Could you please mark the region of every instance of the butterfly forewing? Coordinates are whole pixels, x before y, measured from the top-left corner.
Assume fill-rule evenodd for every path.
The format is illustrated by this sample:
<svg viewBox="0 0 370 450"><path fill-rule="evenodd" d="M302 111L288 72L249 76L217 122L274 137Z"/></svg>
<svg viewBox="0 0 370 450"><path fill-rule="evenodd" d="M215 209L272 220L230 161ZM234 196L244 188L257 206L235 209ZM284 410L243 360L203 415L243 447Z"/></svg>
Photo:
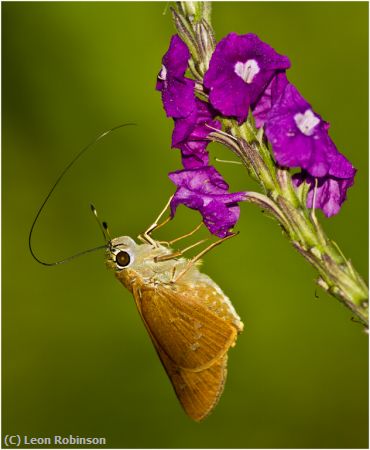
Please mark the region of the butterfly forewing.
<svg viewBox="0 0 370 450"><path fill-rule="evenodd" d="M152 333L142 314L142 292L138 288L134 286L133 292L136 304L145 326L161 361L172 384L176 394L183 408L190 418L196 421L200 421L208 415L216 405L223 391L227 373L227 353L212 364L209 368L198 371L183 369L177 366L161 348Z"/></svg>
<svg viewBox="0 0 370 450"><path fill-rule="evenodd" d="M176 291L187 298L193 298L200 302L204 306L213 313L227 322L231 324L240 332L243 330L243 324L232 305L230 301L216 284L207 276L201 273L199 273L197 282L190 285L186 282L177 284Z"/></svg>
<svg viewBox="0 0 370 450"><path fill-rule="evenodd" d="M236 329L231 325L211 312L196 299L183 296L166 287L148 288L143 287L141 291L141 313L153 336L162 350L164 351L177 367L195 371L204 370L212 365L226 353L235 340L236 336Z"/></svg>

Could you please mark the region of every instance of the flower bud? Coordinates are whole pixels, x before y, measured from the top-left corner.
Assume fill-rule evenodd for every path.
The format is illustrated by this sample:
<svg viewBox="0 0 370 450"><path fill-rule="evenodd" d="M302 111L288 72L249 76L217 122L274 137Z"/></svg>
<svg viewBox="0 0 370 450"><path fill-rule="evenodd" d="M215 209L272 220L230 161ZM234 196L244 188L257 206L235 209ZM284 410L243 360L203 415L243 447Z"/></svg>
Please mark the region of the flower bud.
<svg viewBox="0 0 370 450"><path fill-rule="evenodd" d="M216 45L216 41L211 28L207 22L202 18L201 21L195 25L195 29L196 37L200 53L201 53L201 58L203 65L203 72L206 72L208 70L209 62L211 58Z"/></svg>
<svg viewBox="0 0 370 450"><path fill-rule="evenodd" d="M196 23L203 19L210 22L211 7L211 2L193 1L185 1L183 2L178 2L178 7L191 23L194 22Z"/></svg>
<svg viewBox="0 0 370 450"><path fill-rule="evenodd" d="M194 17L199 17L201 16L202 8L202 2L194 1L184 1L186 2L181 2L181 6L184 12L189 18Z"/></svg>
<svg viewBox="0 0 370 450"><path fill-rule="evenodd" d="M299 199L295 190L293 186L291 177L286 169L277 168L276 173L277 179L282 192L287 199L296 207L300 206L299 205Z"/></svg>

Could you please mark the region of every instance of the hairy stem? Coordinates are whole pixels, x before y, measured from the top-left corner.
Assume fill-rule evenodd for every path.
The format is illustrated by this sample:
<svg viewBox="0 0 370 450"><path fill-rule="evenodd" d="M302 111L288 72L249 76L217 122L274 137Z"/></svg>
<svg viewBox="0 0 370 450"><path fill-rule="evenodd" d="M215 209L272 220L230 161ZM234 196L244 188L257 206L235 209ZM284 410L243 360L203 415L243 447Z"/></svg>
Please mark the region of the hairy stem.
<svg viewBox="0 0 370 450"><path fill-rule="evenodd" d="M338 245L326 236L316 217L314 209L310 210L306 207L306 203L309 185L302 183L298 188L294 187L289 170L277 166L261 129L256 129L251 113L246 122L240 125L235 120L220 118L224 131L215 131L209 134L209 138L226 146L238 156L252 178L259 183L261 192L248 192L247 201L257 204L275 218L296 250L316 269L319 275L317 282L323 289L346 305L364 325L368 326L368 288L349 260L343 254ZM175 25L179 35L188 46L191 53L190 69L197 82L197 92L203 100L208 98L203 89L202 81L216 44L213 30L210 21L211 7L209 2L178 2L172 12Z"/></svg>

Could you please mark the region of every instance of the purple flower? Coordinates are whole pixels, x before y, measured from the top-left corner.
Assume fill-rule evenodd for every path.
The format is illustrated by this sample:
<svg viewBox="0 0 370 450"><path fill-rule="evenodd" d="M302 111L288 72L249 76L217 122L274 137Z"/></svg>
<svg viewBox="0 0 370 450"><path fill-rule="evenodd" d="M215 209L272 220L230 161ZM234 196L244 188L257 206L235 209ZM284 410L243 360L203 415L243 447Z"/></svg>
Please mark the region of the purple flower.
<svg viewBox="0 0 370 450"><path fill-rule="evenodd" d="M203 151L205 152L198 152L195 154L186 154L183 152L181 152L182 164L185 169L195 169L207 166L209 163L209 155L207 151Z"/></svg>
<svg viewBox="0 0 370 450"><path fill-rule="evenodd" d="M299 167L306 170L312 177L323 177L327 175L342 178L352 178L354 168L348 160L338 152L328 133L329 124L313 111L310 104L304 99L292 84L288 84L279 99L273 106L267 118L265 132L271 144L276 160L280 165L290 167Z"/></svg>
<svg viewBox="0 0 370 450"><path fill-rule="evenodd" d="M318 183L316 192L315 207L321 209L328 218L338 213L343 203L346 199L346 195L347 189L353 185L356 171L354 168L352 177L343 179L327 176L318 179ZM313 201L315 182L315 178L310 176L304 171L293 176L294 185L298 186L303 182L309 183L311 185L307 199L307 208L313 208Z"/></svg>
<svg viewBox="0 0 370 450"><path fill-rule="evenodd" d="M283 72L278 72L273 78L266 88L262 95L252 107L252 111L256 126L258 128L262 127L265 123L269 113L273 106L278 101L280 97L283 93L288 83L285 71Z"/></svg>
<svg viewBox="0 0 370 450"><path fill-rule="evenodd" d="M177 187L176 193L171 202L171 213L173 217L179 204L183 204L187 207L199 211L203 217L203 221L211 233L220 237L224 237L230 234L230 230L234 227L239 217L240 211L237 202L245 200L246 196L244 192L232 193L228 193L228 185L214 167L209 166L190 170L182 170L170 173L169 177Z"/></svg>
<svg viewBox="0 0 370 450"><path fill-rule="evenodd" d="M190 57L190 53L185 43L180 39L178 35L174 35L171 39L169 48L162 60L162 68L158 75L156 89L162 92L162 99L165 111L168 117L176 117L174 118L187 117L195 108L194 81L184 77L188 65L188 61Z"/></svg>
<svg viewBox="0 0 370 450"><path fill-rule="evenodd" d="M250 105L257 101L277 71L286 69L290 67L290 60L285 56L279 55L272 47L261 41L255 34L238 35L234 33L230 33L218 43L210 61L209 68L204 77L204 86L210 90L209 98L212 105L224 115L237 117L240 123L246 119Z"/></svg>
<svg viewBox="0 0 370 450"><path fill-rule="evenodd" d="M191 169L208 165L209 159L206 148L210 141L206 137L213 131L209 126L218 129L222 128L219 122L212 119L215 114L215 112L209 104L196 98L196 109L188 117L175 119L175 125L172 137L172 146L181 149L183 165L187 169Z"/></svg>

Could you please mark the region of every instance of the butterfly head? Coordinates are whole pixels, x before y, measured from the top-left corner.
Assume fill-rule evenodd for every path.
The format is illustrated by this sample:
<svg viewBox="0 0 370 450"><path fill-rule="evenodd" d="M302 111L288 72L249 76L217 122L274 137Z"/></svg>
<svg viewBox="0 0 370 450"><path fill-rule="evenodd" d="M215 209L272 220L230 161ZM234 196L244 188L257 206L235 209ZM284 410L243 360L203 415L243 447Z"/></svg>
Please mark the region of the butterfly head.
<svg viewBox="0 0 370 450"><path fill-rule="evenodd" d="M180 263L180 270L185 261L184 259L177 260L170 257L173 250L158 243L154 246L148 243L138 244L131 238L127 236L122 236L108 241L106 256L106 263L109 269L113 270L117 279L127 287L131 292L133 283L153 283L155 284L170 283L174 272L174 266ZM159 260L156 258L164 258L164 260Z"/></svg>
<svg viewBox="0 0 370 450"><path fill-rule="evenodd" d="M133 239L128 236L122 236L111 240L107 248L107 265L111 268L117 271L120 271L131 266L135 260L135 256L138 246Z"/></svg>

